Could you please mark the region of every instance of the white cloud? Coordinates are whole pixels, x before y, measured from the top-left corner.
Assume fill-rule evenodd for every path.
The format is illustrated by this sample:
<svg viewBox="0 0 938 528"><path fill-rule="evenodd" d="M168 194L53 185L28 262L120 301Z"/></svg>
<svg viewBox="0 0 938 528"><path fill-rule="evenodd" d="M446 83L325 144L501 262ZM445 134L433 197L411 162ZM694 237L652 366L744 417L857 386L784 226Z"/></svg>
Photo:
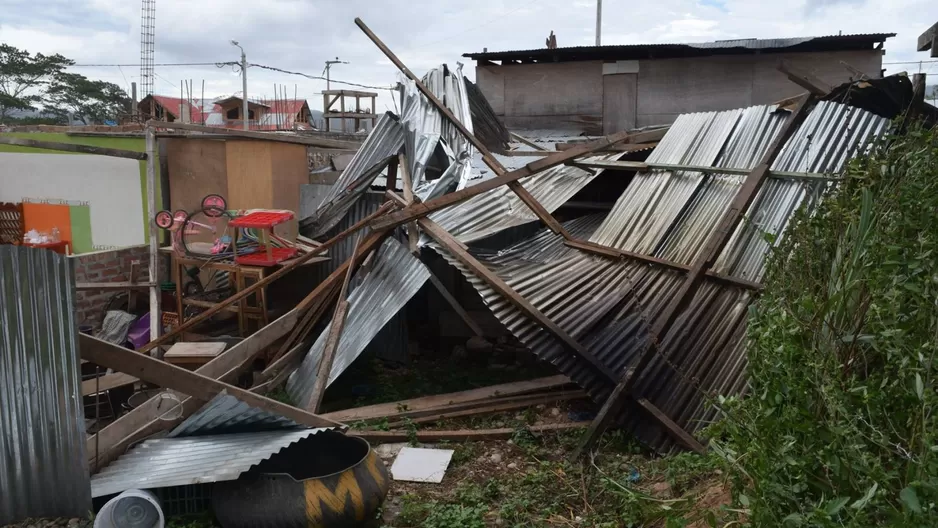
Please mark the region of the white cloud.
<svg viewBox="0 0 938 528"><path fill-rule="evenodd" d="M410 0L267 0L260 2L245 0L156 0L156 63L237 61L239 52L227 42L234 37L247 51L249 61L319 76L326 60L338 56L351 64L335 66L331 77L367 85L390 86L399 79L396 69L352 22L359 15L410 68L419 74L438 63L464 61L471 79L473 62L460 56L469 51L539 48L552 29L562 47L594 44L595 0L476 0L468 1ZM938 5L932 0L798 0L787 4L766 0L667 0L638 4L631 0L603 0L603 43L608 44L656 43L739 38L772 38L872 32L898 32L898 37L887 42L885 62L927 60L927 53L915 52L916 37L938 19ZM0 40L32 51L61 53L83 63L138 64L140 1L116 0L0 0ZM204 78L208 97L240 91L239 77L228 68L202 67L157 67L157 92L179 94L179 80L192 79L199 92ZM250 68L248 93L271 96L275 83L284 84L319 107L325 82ZM83 74L127 86L138 79L138 66L75 69ZM377 109L393 108L387 91L382 93ZM929 64L924 69L938 75L938 64ZM916 70L917 66L898 65L890 68Z"/></svg>

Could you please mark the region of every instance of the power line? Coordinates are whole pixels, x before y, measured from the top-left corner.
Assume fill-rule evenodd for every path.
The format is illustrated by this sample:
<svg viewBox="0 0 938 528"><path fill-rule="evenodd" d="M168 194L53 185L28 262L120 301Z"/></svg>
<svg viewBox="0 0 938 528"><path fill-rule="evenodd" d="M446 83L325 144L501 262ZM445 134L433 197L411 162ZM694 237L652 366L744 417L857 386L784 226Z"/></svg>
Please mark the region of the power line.
<svg viewBox="0 0 938 528"><path fill-rule="evenodd" d="M912 61L890 62L883 62L882 65L889 65L912 64L919 64L938 63L938 60L923 60L919 61Z"/></svg>
<svg viewBox="0 0 938 528"><path fill-rule="evenodd" d="M218 66L237 65L237 62L225 61L221 61L219 62L189 63L161 63L155 64L152 66L165 67L188 66ZM136 67L140 64L73 64L68 67Z"/></svg>
<svg viewBox="0 0 938 528"><path fill-rule="evenodd" d="M322 76L305 74L305 73L290 71L278 68L254 63L250 63L249 66L261 68L286 74L302 76L303 77L314 80L326 80L326 78ZM395 90L395 87L391 86L378 86L366 85L352 82L330 79L330 82L365 88L384 90Z"/></svg>

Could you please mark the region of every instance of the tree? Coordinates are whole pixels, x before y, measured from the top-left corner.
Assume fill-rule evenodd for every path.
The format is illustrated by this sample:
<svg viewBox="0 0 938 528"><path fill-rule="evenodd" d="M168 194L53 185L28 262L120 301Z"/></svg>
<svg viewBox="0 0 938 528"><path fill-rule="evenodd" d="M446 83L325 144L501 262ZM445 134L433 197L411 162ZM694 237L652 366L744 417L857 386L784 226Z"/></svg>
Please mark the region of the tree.
<svg viewBox="0 0 938 528"><path fill-rule="evenodd" d="M121 114L127 111L131 102L124 90L115 84L103 81L91 80L80 74L66 73L60 73L53 80L45 93L46 111L56 116L62 120L67 120L69 113L86 124L102 123L108 121L118 121Z"/></svg>
<svg viewBox="0 0 938 528"><path fill-rule="evenodd" d="M34 108L34 104L40 102L42 98L41 93L42 87L48 83L50 79L63 71L65 67L75 63L59 54L46 56L40 53L32 55L27 50L21 50L11 45L0 43L0 123L4 120L12 109L28 110Z"/></svg>

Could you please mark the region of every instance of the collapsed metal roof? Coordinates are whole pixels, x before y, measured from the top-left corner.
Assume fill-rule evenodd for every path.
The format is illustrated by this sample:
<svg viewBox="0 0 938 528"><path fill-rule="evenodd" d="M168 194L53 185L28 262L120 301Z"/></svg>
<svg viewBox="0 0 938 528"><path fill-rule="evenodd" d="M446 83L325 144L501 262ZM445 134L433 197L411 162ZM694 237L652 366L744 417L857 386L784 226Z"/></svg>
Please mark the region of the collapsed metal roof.
<svg viewBox="0 0 938 528"><path fill-rule="evenodd" d="M649 330L683 281L683 273L640 262L599 257L563 247L563 238L546 230L529 240L495 255L479 253L477 257L534 306L582 344L613 372L623 372L645 347ZM744 345L745 318L752 291L707 279L668 334L660 337L664 354L656 356L639 379L634 395L648 399L679 425L692 433L707 423L716 413L707 403L707 395L738 394L744 389L746 359ZM591 234L589 241L690 265L741 185L743 176L677 171L652 170L638 173L601 224ZM681 115L653 153L648 162L742 168L754 168L780 131L787 114L775 112L771 105L738 110ZM820 102L788 141L772 168L776 170L838 174L846 160L887 128L889 121L862 110L833 103ZM760 280L769 239L780 241L791 215L805 200L814 201L830 182L777 179L768 179L719 259L713 271L750 280ZM444 250L434 248L464 274L498 319L536 354L586 389L595 401L603 402L616 384L582 358L562 347L556 340ZM623 416L634 433L653 448L668 449L673 441L659 426L627 406ZM596 225L593 217L576 228L584 230Z"/></svg>

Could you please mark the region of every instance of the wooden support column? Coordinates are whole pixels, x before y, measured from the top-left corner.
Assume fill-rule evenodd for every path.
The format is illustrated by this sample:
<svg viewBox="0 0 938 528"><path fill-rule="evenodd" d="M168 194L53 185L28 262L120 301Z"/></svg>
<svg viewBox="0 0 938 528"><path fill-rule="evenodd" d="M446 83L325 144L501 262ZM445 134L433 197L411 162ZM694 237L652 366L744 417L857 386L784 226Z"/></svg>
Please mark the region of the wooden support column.
<svg viewBox="0 0 938 528"><path fill-rule="evenodd" d="M344 424L327 419L206 376L159 360L90 336L82 334L80 338L80 350L82 358L102 366L137 377L142 380L159 386L173 389L203 401L209 401L220 393L225 392L254 407L284 416L302 424L314 427L343 427Z"/></svg>
<svg viewBox="0 0 938 528"><path fill-rule="evenodd" d="M403 184L403 189L405 202L405 206L413 205L415 198L413 191L413 183L405 155L401 153L398 158L398 164ZM419 252L418 247L419 235L416 222L411 221L407 226L408 240L408 247L410 252L416 256Z"/></svg>
<svg viewBox="0 0 938 528"><path fill-rule="evenodd" d="M492 154L487 148L424 84L400 60L364 23L360 18L356 18L355 22L359 27L392 62L409 78L413 81L418 89L433 105L480 153L484 162L499 176L505 175L507 170ZM511 189L535 214L542 221L553 231L569 239L569 235L549 212L545 209L515 179L508 183Z"/></svg>
<svg viewBox="0 0 938 528"><path fill-rule="evenodd" d="M158 281L159 259L159 248L157 227L154 218L157 210L156 203L156 142L155 131L151 126L146 126L145 133L146 165L147 213L149 253L148 257L149 305L149 335L151 341L160 337L160 332L162 327L159 303L160 294ZM179 313L180 322L183 314Z"/></svg>
<svg viewBox="0 0 938 528"><path fill-rule="evenodd" d="M418 222L423 230L429 234L433 239L507 300L514 305L528 317L550 333L568 348L571 349L609 379L616 379L616 374L594 356L590 352L512 288L499 277L471 255L461 244L439 225L429 219L421 218Z"/></svg>
<svg viewBox="0 0 938 528"><path fill-rule="evenodd" d="M650 333L650 343L639 355L635 364L628 368L581 440L575 454L579 456L592 447L595 441L605 430L610 422L621 410L627 397L631 397L631 391L655 353L660 352L660 342L694 296L706 272L710 268L731 238L736 227L751 204L768 175L770 167L788 140L806 118L808 108L814 98L807 94L789 117L782 131L767 151L759 165L749 173L717 227L710 236L704 250L692 266L680 288L658 317Z"/></svg>

